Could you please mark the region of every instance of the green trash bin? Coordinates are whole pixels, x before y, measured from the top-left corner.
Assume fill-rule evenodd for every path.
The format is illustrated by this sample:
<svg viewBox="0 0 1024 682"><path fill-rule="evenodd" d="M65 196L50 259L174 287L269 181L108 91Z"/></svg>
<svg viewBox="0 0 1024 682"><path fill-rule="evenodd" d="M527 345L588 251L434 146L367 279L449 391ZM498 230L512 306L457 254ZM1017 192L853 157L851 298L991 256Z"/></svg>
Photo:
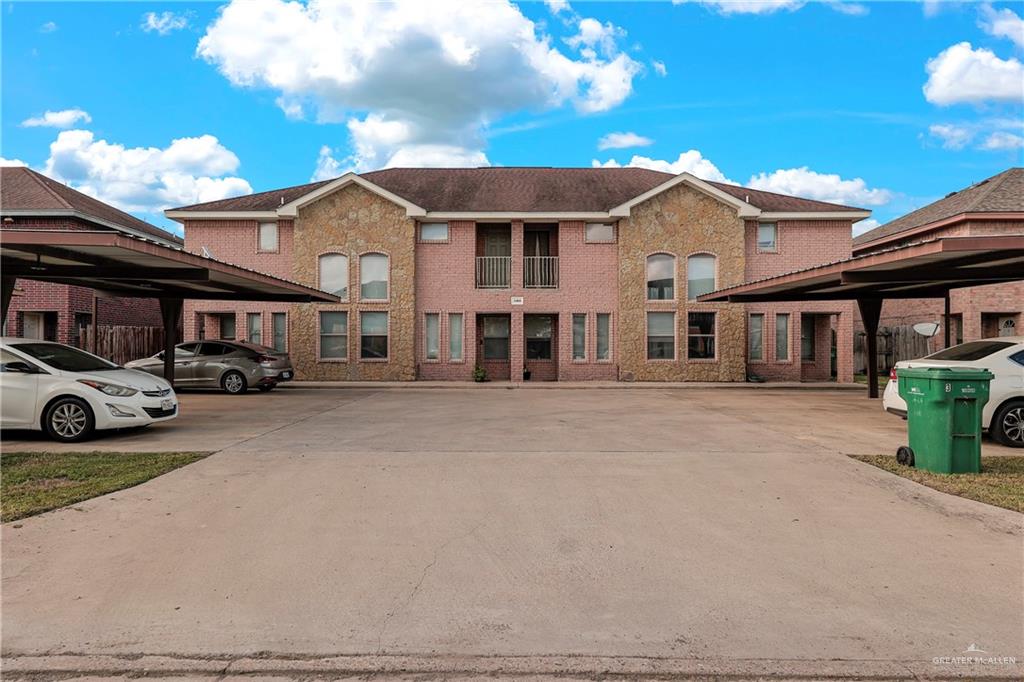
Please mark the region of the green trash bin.
<svg viewBox="0 0 1024 682"><path fill-rule="evenodd" d="M980 473L982 411L989 398L989 383L994 375L985 369L931 367L921 368L897 369L898 392L907 405L909 452L901 448L896 457L903 463L911 463L917 468L938 473Z"/></svg>

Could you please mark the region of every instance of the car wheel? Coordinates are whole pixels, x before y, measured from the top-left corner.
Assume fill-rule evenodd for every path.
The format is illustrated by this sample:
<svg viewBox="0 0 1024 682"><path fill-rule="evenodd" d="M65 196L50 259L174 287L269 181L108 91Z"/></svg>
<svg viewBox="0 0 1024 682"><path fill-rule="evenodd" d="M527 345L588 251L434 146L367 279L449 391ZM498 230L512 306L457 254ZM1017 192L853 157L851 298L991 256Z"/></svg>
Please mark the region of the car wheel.
<svg viewBox="0 0 1024 682"><path fill-rule="evenodd" d="M1024 401L1014 401L1001 406L993 417L990 430L995 440L1007 446L1012 447L1024 448Z"/></svg>
<svg viewBox="0 0 1024 682"><path fill-rule="evenodd" d="M221 386L224 391L230 394L244 394L247 389L247 382L245 377L242 373L235 371L229 371L223 375L221 382Z"/></svg>
<svg viewBox="0 0 1024 682"><path fill-rule="evenodd" d="M275 384L262 384L257 387L259 391L264 393L269 392L275 388Z"/></svg>
<svg viewBox="0 0 1024 682"><path fill-rule="evenodd" d="M65 397L54 401L47 409L43 417L43 427L50 438L62 442L77 442L85 439L92 435L95 425L95 420L91 409L87 403L79 398Z"/></svg>

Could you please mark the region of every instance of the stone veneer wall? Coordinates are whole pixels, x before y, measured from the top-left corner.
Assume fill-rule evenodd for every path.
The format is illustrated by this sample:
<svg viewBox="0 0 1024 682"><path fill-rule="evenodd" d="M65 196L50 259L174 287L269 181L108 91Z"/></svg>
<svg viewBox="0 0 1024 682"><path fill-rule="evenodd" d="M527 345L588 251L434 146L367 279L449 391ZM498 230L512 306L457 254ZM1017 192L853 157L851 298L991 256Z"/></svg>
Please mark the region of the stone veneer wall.
<svg viewBox="0 0 1024 682"><path fill-rule="evenodd" d="M743 305L698 303L686 301L686 262L689 255L705 253L717 256L717 289L744 282L744 224L734 209L684 184L680 184L633 208L630 217L619 222L619 323L618 328L620 379L643 381L743 381L745 377L745 315ZM676 312L676 360L651 360L646 359L646 315L648 311ZM687 311L713 311L717 313L716 360L687 360ZM646 257L659 251L676 256L675 301L646 301Z"/></svg>
<svg viewBox="0 0 1024 682"><path fill-rule="evenodd" d="M415 300L414 221L406 216L403 208L356 185L349 185L300 209L294 225L293 260L293 280L306 285L317 287L318 256L326 252L344 253L349 257L349 301L339 304L297 304L292 308L289 321L291 354L298 379L337 380L415 380ZM385 311L389 313L389 357L386 362L377 360L368 361L359 359L359 311ZM319 361L319 314L320 310L346 310L349 314L347 361ZM359 256L366 253L382 253L390 256L389 299L384 302L359 302Z"/></svg>

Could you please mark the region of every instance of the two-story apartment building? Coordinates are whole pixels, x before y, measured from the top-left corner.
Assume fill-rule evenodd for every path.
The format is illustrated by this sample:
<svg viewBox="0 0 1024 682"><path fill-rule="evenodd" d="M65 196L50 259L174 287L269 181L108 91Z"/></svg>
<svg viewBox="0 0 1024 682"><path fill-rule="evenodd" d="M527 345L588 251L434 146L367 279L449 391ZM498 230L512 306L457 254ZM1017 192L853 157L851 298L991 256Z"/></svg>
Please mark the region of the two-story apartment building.
<svg viewBox="0 0 1024 682"><path fill-rule="evenodd" d="M870 214L860 209L637 168L519 168L415 169L395 168L175 209L166 214L184 224L186 248L339 294L341 304L248 304L196 301L186 302L185 336L243 338L290 351L300 380L471 380L481 369L491 379L586 380L742 381L749 375L790 380L852 379L852 306L849 302L757 305L698 303L694 298L715 289L850 256L852 223Z"/></svg>
<svg viewBox="0 0 1024 682"><path fill-rule="evenodd" d="M0 167L0 242L3 229L98 231L116 231L178 248L184 244L180 238L26 167ZM44 339L80 346L80 331L94 322L100 325L161 327L162 323L159 304L155 299L125 298L104 296L98 299L95 290L85 287L29 280L18 280L4 327L5 335Z"/></svg>

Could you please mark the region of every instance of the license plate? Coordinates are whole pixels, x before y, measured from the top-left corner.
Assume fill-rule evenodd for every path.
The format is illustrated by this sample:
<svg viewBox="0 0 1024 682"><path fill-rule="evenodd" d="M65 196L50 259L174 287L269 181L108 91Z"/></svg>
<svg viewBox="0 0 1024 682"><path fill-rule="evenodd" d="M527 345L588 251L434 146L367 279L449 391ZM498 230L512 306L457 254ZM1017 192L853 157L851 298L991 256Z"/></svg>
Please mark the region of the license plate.
<svg viewBox="0 0 1024 682"><path fill-rule="evenodd" d="M292 375L291 371L286 371L281 373L281 378L284 379L291 379Z"/></svg>
<svg viewBox="0 0 1024 682"><path fill-rule="evenodd" d="M170 399L165 399L161 401L161 409L166 411L173 408L173 401Z"/></svg>

